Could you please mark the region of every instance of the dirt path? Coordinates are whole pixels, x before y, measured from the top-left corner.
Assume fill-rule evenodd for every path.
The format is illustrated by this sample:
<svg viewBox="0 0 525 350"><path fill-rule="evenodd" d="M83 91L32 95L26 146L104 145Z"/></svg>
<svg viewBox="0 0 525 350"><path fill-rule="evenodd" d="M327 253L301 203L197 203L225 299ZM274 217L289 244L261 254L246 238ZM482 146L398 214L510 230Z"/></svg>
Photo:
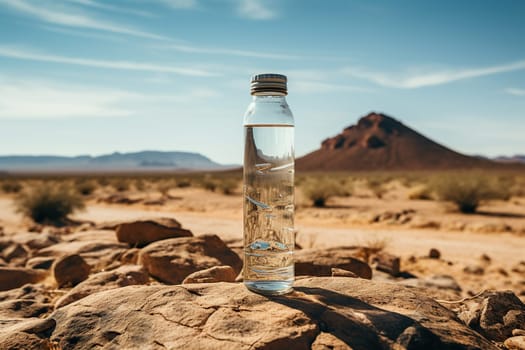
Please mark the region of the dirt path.
<svg viewBox="0 0 525 350"><path fill-rule="evenodd" d="M479 256L484 253L489 255L496 262L502 266L510 267L520 261L525 259L525 237L506 233L490 234L466 232L456 232L436 230L409 230L405 229L353 227L339 228L316 226L311 224L307 225L297 222L296 227L299 231L298 242L305 247L313 246L318 247L325 247L341 245L365 245L374 242L386 242L388 251L403 256L413 255L420 256L425 255L430 248L436 248L440 250L444 259L456 262L469 263L478 260ZM210 212L202 213L179 211L175 212L168 209L150 210L132 206L101 205L94 204L88 206L85 211L77 214L75 218L97 222L134 219L142 217L163 216L173 216L182 223L184 227L192 230L195 234L216 233L224 239L242 239L242 225L241 218L224 217ZM9 198L0 198L0 225L13 230L20 226L20 216L16 214Z"/></svg>

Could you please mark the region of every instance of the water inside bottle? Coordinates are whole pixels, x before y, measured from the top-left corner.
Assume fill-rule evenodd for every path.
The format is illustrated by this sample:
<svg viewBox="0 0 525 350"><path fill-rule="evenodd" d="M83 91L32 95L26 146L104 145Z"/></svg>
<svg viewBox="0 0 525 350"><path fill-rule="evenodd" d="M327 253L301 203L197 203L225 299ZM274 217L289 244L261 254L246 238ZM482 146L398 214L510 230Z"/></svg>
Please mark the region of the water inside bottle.
<svg viewBox="0 0 525 350"><path fill-rule="evenodd" d="M294 246L294 126L280 125L250 125L245 127L244 198L244 248L245 252L244 269L244 282L248 288L258 292L269 294L281 294L290 291L294 280L293 250Z"/></svg>

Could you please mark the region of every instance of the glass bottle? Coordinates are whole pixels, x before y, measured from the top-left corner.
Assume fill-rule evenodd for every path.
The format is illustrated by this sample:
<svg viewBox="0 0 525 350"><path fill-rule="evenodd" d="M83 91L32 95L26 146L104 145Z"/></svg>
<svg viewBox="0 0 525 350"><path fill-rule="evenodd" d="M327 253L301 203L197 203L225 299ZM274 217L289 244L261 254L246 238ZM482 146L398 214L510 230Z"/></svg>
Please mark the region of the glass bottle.
<svg viewBox="0 0 525 350"><path fill-rule="evenodd" d="M283 294L291 291L294 279L294 269L293 252L295 243L294 230L294 119L286 101L287 89L287 76L276 74L260 74L252 77L251 86L252 101L244 117L245 148L244 155L244 271L243 280L248 289L259 293L273 295Z"/></svg>

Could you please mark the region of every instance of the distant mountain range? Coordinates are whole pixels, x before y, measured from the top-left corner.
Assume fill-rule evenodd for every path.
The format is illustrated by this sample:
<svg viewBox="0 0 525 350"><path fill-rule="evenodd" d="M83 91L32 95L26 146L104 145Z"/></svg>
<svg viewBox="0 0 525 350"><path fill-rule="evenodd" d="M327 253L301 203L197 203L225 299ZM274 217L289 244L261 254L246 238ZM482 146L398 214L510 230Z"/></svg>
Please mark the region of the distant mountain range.
<svg viewBox="0 0 525 350"><path fill-rule="evenodd" d="M180 152L143 151L132 153L120 153L116 152L112 154L97 156L78 156L74 157L54 156L0 156L0 171L9 172L34 172L91 171L95 172L104 171L124 171L129 172L133 171L144 172L150 171L187 170L218 170L230 168L235 166L224 165L217 163L198 153Z"/></svg>
<svg viewBox="0 0 525 350"><path fill-rule="evenodd" d="M525 155L516 155L508 157L506 156L500 156L493 159L500 162L523 163L525 163Z"/></svg>
<svg viewBox="0 0 525 350"><path fill-rule="evenodd" d="M358 120L357 124L347 127L339 134L323 141L319 149L296 160L296 169L300 171L335 171L350 170L354 171L393 170L427 170L450 169L485 168L497 168L524 167L516 162L498 162L482 157L468 156L452 150L428 138L393 118L383 114L372 112Z"/></svg>
<svg viewBox="0 0 525 350"><path fill-rule="evenodd" d="M336 171L349 170L353 171L394 170L422 170L484 168L514 168L525 169L525 155L520 155L491 159L481 156L468 156L452 150L426 137L395 119L384 114L372 112L358 120L357 124L347 127L339 134L323 141L319 149L304 156L296 159L296 170L301 171ZM198 153L181 152L144 151L132 153L116 153L94 157L90 156L65 157L59 156L0 156L0 173L11 172L141 172L219 170L239 168L239 165L224 165L217 163Z"/></svg>

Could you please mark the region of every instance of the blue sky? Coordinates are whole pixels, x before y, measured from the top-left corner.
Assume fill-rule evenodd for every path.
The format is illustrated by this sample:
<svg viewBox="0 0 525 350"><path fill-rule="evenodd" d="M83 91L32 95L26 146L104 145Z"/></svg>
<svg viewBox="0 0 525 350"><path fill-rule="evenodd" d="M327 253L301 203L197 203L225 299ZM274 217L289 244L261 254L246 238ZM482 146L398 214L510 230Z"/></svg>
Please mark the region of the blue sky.
<svg viewBox="0 0 525 350"><path fill-rule="evenodd" d="M525 1L433 1L205 0L72 0L64 1L0 0L0 154L53 154L62 155L97 154L145 150L182 150L199 152L221 163L242 163L242 118L249 101L249 79L252 74L263 72L285 73L289 78L289 102L296 119L296 154L300 156L317 148L323 139L334 135L370 111L384 112L451 148L469 154L495 155L525 153Z"/></svg>

